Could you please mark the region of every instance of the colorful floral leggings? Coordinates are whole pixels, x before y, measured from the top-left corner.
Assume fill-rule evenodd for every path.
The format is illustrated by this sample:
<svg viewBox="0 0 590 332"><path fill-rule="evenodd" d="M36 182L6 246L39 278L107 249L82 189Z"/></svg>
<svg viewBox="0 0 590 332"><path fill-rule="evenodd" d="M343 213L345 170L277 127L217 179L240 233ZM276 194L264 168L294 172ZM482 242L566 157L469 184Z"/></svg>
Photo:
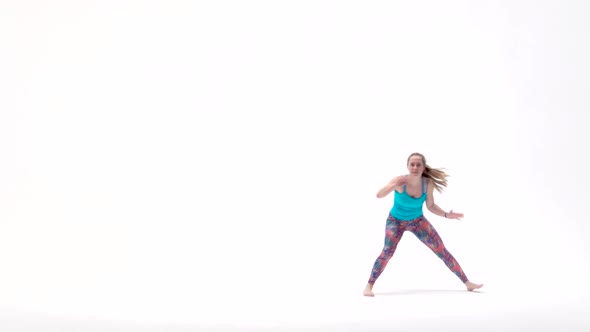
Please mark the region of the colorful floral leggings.
<svg viewBox="0 0 590 332"><path fill-rule="evenodd" d="M385 268L388 262L395 252L397 245L401 239L404 232L409 231L413 233L417 238L431 249L463 283L468 280L465 274L459 264L451 254L445 247L442 240L430 222L423 216L410 221L403 221L389 215L386 224L386 233L383 250L375 262L370 275L369 284L373 285Z"/></svg>

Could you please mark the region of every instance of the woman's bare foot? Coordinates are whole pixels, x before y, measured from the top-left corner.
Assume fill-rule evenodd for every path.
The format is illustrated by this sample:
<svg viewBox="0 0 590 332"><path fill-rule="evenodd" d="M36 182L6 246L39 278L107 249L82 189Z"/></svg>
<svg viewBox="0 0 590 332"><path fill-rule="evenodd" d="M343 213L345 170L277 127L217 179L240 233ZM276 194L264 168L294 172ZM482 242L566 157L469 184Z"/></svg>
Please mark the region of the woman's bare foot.
<svg viewBox="0 0 590 332"><path fill-rule="evenodd" d="M374 293L372 291L372 285L368 284L363 292L364 297L365 296L374 297Z"/></svg>
<svg viewBox="0 0 590 332"><path fill-rule="evenodd" d="M464 283L466 284L467 289L468 291L472 291L479 288L483 287L483 284L476 284L472 282L468 281Z"/></svg>

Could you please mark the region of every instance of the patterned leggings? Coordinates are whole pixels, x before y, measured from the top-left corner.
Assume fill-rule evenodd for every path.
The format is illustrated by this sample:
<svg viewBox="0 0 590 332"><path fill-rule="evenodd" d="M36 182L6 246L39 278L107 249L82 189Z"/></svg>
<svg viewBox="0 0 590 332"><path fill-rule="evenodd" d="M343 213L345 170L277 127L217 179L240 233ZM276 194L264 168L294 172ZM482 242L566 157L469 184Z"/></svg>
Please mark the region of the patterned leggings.
<svg viewBox="0 0 590 332"><path fill-rule="evenodd" d="M448 250L444 246L443 242L437 232L428 220L423 216L410 221L402 221L390 215L388 216L386 224L386 233L383 250L375 262L370 275L369 284L373 285L385 268L388 262L395 252L397 245L401 239L403 234L406 230L412 232L417 238L431 249L462 282L466 282L468 279L458 263Z"/></svg>

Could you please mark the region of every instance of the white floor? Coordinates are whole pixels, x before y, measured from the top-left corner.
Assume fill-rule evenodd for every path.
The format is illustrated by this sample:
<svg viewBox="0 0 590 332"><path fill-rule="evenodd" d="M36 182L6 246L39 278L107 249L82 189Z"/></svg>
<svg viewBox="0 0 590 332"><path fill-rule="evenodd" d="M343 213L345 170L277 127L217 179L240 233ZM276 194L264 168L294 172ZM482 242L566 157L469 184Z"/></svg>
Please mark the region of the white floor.
<svg viewBox="0 0 590 332"><path fill-rule="evenodd" d="M419 331L442 330L465 331L521 331L534 329L540 331L587 331L590 327L590 298L587 285L573 282L582 282L583 276L573 277L570 282L546 287L532 281L530 287L520 283L499 285L491 282L478 292L465 292L453 276L448 277L441 263L439 272L413 280L407 270L399 272L399 276L393 273L384 273L379 286L375 286L376 297L368 298L361 295L362 285L345 285L336 281L326 284L323 289L318 285L297 285L293 278L293 288L286 284L283 288L259 289L255 287L237 292L224 291L222 286L216 293L213 289L203 292L167 293L161 288L131 297L132 293L120 289L116 294L102 293L86 297L82 294L63 294L62 298L45 299L45 308L39 300L36 310L32 302L27 303L29 310L17 310L4 300L0 322L1 331L59 331L63 332L114 331L146 332L155 331L179 332L190 331L283 331L310 330L343 331Z"/></svg>
<svg viewBox="0 0 590 332"><path fill-rule="evenodd" d="M201 310L195 310L189 322L151 322L143 320L137 323L129 319L122 320L26 314L2 314L0 322L0 328L5 331L133 331L167 331L171 332L192 331L298 330L317 329L332 331L375 331L382 330L415 331L449 329L464 331L519 331L531 329L542 331L587 331L590 326L588 297L578 296L558 297L554 294L544 294L553 300L543 302L531 292L517 297L512 294L490 291L486 293L470 294L448 290L407 290L399 289L372 299L349 296L318 299L311 296L307 298L285 298L281 301L268 301L264 305L250 306L242 299L237 300L241 305L232 305L234 299L226 299L227 306L207 306L208 299L201 299ZM169 311L171 304L158 303Z"/></svg>
<svg viewBox="0 0 590 332"><path fill-rule="evenodd" d="M364 218L354 216L329 219L317 212L315 217L297 216L298 222L285 216L278 226L250 217L241 220L249 227L239 228L232 223L205 237L199 228L190 228L191 223L169 222L151 228L147 222L128 234L122 229L124 221L110 229L103 225L98 232L89 224L83 229L61 227L59 221L40 235L15 224L12 234L22 234L17 238L4 238L2 256L6 264L0 277L0 330L25 332L152 331L291 331L313 329L333 331L377 331L381 330L412 331L436 330L473 331L520 331L524 329L582 331L590 330L590 277L586 252L580 248L572 229L551 227L551 220L534 217L530 222L513 214L510 228L500 222L473 217L460 222L432 218L432 222L471 280L486 284L479 292L468 292L440 260L412 235L404 235L393 257L376 284L374 298L363 297L362 293L372 265L382 246L383 218L367 209L367 223L353 222ZM267 232L254 231L262 223ZM42 218L35 226L43 229ZM228 236L235 226L239 230Z"/></svg>

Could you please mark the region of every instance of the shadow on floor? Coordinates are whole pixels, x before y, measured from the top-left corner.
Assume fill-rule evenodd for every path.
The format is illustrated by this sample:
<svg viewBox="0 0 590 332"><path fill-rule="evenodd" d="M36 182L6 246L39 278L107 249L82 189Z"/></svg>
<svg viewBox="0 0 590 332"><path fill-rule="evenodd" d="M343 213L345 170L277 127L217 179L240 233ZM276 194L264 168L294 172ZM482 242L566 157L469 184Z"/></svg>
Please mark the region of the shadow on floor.
<svg viewBox="0 0 590 332"><path fill-rule="evenodd" d="M407 295L430 294L445 294L445 293L449 294L454 293L452 294L465 293L485 293L480 290L475 290L470 292L466 290L462 290L440 289L410 289L408 290L398 290L382 292L374 292L375 295L388 295L392 296L399 295Z"/></svg>

